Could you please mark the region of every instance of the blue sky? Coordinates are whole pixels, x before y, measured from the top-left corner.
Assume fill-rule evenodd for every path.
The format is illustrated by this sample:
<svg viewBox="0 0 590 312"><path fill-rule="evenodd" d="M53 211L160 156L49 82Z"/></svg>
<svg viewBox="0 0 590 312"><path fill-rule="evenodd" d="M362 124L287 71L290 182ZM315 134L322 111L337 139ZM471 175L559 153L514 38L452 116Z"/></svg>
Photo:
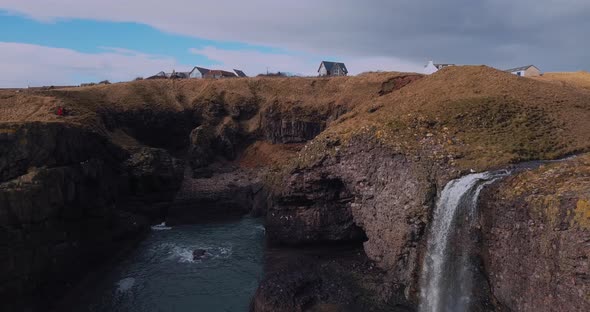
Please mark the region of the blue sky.
<svg viewBox="0 0 590 312"><path fill-rule="evenodd" d="M420 72L429 60L444 63L486 65L501 69L533 64L543 71L565 71L590 70L590 60L587 56L590 41L584 39L590 26L590 1L574 0L445 0L444 5L438 0L309 0L287 1L265 0L124 0L0 0L0 67L5 75L0 75L0 87L70 84L107 79L114 81L130 80L138 76L150 76L160 71L188 70L197 65L229 70L237 67L252 76L269 70L314 75L321 60L343 61L352 75L367 71L401 71Z"/></svg>
<svg viewBox="0 0 590 312"><path fill-rule="evenodd" d="M221 59L216 59L208 53L215 54L217 50L227 53L238 53L246 55L256 53L265 56L286 56L316 62L311 55L299 52L293 52L271 47L230 41L216 41L161 31L148 25L131 22L119 22L73 19L58 19L47 21L38 21L19 14L13 14L6 11L0 11L1 26L5 31L0 32L0 42L11 43L23 43L40 47L66 49L90 56L100 56L106 53L116 53L120 56L134 57L138 53L144 54L151 58L159 60L158 64L163 66L148 72L142 69L108 77L109 73L104 74L82 70L72 72L55 82L44 79L37 81L26 81L26 85L51 84L76 84L88 81L108 79L117 81L133 79L133 77L154 74L161 70L166 71L189 71L193 66L218 67L229 70L235 68L244 69L244 65L238 62L228 63ZM271 62L264 66L246 66L251 76L265 71L267 67L272 71L291 71L295 68L283 68L278 64ZM4 87L24 86L24 82L12 81ZM310 74L310 68L301 68L308 71L304 74ZM106 65L104 69L115 67ZM163 62L159 59L168 60Z"/></svg>
<svg viewBox="0 0 590 312"><path fill-rule="evenodd" d="M0 11L3 30L11 30L0 32L0 41L9 42L22 42L51 47L67 48L86 53L102 53L105 47L114 47L136 51L140 51L147 54L173 56L180 64L218 65L219 61L209 60L206 56L190 53L190 48L203 48L212 46L220 49L234 51L249 50L267 53L289 53L276 48L251 45L237 42L219 41L210 40L162 32L147 25L126 22L113 22L73 19L60 19L52 21L41 22L19 15L11 14L5 11Z"/></svg>

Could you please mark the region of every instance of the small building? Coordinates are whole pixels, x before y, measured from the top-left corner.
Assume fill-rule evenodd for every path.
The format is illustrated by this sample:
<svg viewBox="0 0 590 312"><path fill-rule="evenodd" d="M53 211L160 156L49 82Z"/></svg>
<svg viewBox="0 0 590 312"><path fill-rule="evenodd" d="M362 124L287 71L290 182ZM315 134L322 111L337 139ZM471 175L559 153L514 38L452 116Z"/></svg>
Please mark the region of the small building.
<svg viewBox="0 0 590 312"><path fill-rule="evenodd" d="M168 78L167 74L163 71L162 71L158 73L157 74L146 78L147 79L164 79Z"/></svg>
<svg viewBox="0 0 590 312"><path fill-rule="evenodd" d="M171 79L188 79L190 75L190 72L178 72L174 71L171 73L166 75Z"/></svg>
<svg viewBox="0 0 590 312"><path fill-rule="evenodd" d="M344 63L326 61L322 61L320 65L318 70L319 76L345 76L349 73Z"/></svg>
<svg viewBox="0 0 590 312"><path fill-rule="evenodd" d="M211 70L204 75L203 74L203 78L215 79L226 78L233 78L237 77L236 74L233 73L228 71L220 70Z"/></svg>
<svg viewBox="0 0 590 312"><path fill-rule="evenodd" d="M205 68L199 67L194 67L192 71L189 73L189 77L192 78L203 78L210 70Z"/></svg>
<svg viewBox="0 0 590 312"><path fill-rule="evenodd" d="M445 67L453 66L457 66L454 64L437 64L432 61L429 61L427 65L424 66L424 74L430 75Z"/></svg>
<svg viewBox="0 0 590 312"><path fill-rule="evenodd" d="M542 76L541 72L536 66L532 65L527 65L529 66L523 66L506 70L504 71L509 72L515 75L525 77L531 77Z"/></svg>
<svg viewBox="0 0 590 312"><path fill-rule="evenodd" d="M247 77L247 76L242 70L234 69L233 69L237 76L242 78L243 77Z"/></svg>

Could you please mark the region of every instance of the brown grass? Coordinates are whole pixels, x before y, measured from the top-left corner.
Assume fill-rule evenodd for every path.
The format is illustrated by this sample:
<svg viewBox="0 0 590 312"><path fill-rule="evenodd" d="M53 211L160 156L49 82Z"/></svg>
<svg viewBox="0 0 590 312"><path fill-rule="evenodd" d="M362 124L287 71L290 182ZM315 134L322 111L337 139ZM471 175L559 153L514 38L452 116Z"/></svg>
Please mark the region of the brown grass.
<svg viewBox="0 0 590 312"><path fill-rule="evenodd" d="M554 72L546 73L540 77L535 77L534 79L553 83L558 84L563 86L568 85L590 90L590 73L585 71L579 71L577 72Z"/></svg>
<svg viewBox="0 0 590 312"><path fill-rule="evenodd" d="M533 159L554 158L590 148L590 92L570 85L560 85L516 76L484 66L462 66L447 68L415 82L400 90L380 98L373 103L364 103L349 114L349 118L329 129L321 136L347 138L368 134L400 152L411 154L424 150L432 158L448 160L453 165L463 168L485 169L510 163ZM312 154L327 148L315 146Z"/></svg>
<svg viewBox="0 0 590 312"><path fill-rule="evenodd" d="M247 168L275 167L279 167L287 161L296 156L298 151L300 150L303 145L301 144L274 144L264 141L258 141L248 147L241 156L238 162L240 167Z"/></svg>
<svg viewBox="0 0 590 312"><path fill-rule="evenodd" d="M569 160L561 162L546 164L537 169L523 172L507 179L504 186L499 190L501 198L517 202L518 198L526 198L531 214L541 216L553 228L559 227L564 220L569 223L570 227L585 230L590 230L590 155L586 154Z"/></svg>
<svg viewBox="0 0 590 312"><path fill-rule="evenodd" d="M330 151L330 142L336 139L345 142L350 138L367 135L399 152L413 155L419 152L461 168L486 169L524 160L550 158L590 149L590 90L580 87L588 73L574 73L577 75L548 74L538 79L524 78L483 66L459 66L446 68L436 73L413 82L399 90L390 90L392 78L409 75L401 73L370 73L354 77L316 78L248 78L217 80L147 80L125 83L78 88L18 93L11 91L0 91L0 122L23 121L49 121L68 122L90 127L101 127L100 113L106 111L113 113L138 110L164 111L203 110L217 102L229 110L259 110L270 109L303 118L313 118L342 107L352 110L332 123L322 135L302 151L303 158L310 159ZM72 115L59 119L54 112L58 105L64 105ZM253 155L275 153L259 146L259 150L252 150ZM250 118L253 127L259 124L258 118ZM555 78L576 82L556 83Z"/></svg>
<svg viewBox="0 0 590 312"><path fill-rule="evenodd" d="M0 122L37 121L62 121L87 125L95 125L100 122L96 117L97 113L102 110L117 112L138 110L169 111L178 111L197 108L216 101L228 106L258 105L260 109L271 106L276 110L290 112L296 107L307 113L320 113L333 109L338 106L353 107L377 98L383 82L403 74L399 73L380 73L359 77L313 78L266 78L262 77L233 79L209 80L196 79L184 80L146 80L123 83L46 91L26 92L0 91ZM72 114L65 118L57 118L54 113L61 104Z"/></svg>

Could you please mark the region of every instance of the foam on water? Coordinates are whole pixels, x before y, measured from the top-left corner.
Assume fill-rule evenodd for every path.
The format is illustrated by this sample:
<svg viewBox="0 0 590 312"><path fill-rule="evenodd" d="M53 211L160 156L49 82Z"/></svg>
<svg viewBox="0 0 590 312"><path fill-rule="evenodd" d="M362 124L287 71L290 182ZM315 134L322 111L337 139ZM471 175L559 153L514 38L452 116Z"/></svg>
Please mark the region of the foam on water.
<svg viewBox="0 0 590 312"><path fill-rule="evenodd" d="M120 293L124 293L128 291L134 286L135 282L135 278L131 277L129 277L127 278L121 279L117 284L117 292Z"/></svg>
<svg viewBox="0 0 590 312"><path fill-rule="evenodd" d="M259 228L261 219L246 218L236 221L218 223L175 226L172 230L164 231L158 230L152 231L136 249L112 268L110 272L87 289L84 297L79 300L78 306L60 309L64 311L112 312L117 311L133 312L156 311L168 312L199 311L247 311L252 297L256 290L258 280L262 277L264 241ZM192 260L194 250L206 250L203 259ZM161 228L166 224L160 224L155 228Z"/></svg>
<svg viewBox="0 0 590 312"><path fill-rule="evenodd" d="M208 260L222 259L226 259L231 257L233 249L232 246L223 246L219 247L209 246L196 245L192 246L181 246L168 244L164 244L160 247L168 250L168 259L176 261L180 263L199 263L203 260L210 259ZM194 250L199 250L197 249L201 249L206 251L204 259L198 260L195 261L193 255Z"/></svg>
<svg viewBox="0 0 590 312"><path fill-rule="evenodd" d="M166 230L170 230L173 228L165 225L167 224L164 222L163 222L157 225L152 226L151 229L157 231Z"/></svg>

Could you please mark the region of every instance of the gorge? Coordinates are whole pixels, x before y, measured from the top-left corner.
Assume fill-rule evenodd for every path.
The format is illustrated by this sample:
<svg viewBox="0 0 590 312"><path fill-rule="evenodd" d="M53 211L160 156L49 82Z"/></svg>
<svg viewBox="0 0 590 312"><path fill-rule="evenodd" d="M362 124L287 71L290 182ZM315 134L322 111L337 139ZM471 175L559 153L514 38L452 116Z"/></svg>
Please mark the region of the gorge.
<svg viewBox="0 0 590 312"><path fill-rule="evenodd" d="M483 66L446 68L428 77L405 73L369 73L353 77L323 78L247 78L220 80L144 81L70 89L26 92L2 91L0 97L0 295L7 310L56 308L76 291L92 293L77 282L98 268L113 268L138 254L148 255L154 238L200 229L212 231L187 238L192 242L212 234L215 224L231 224L221 232L240 236L247 229L230 225L251 222L243 215L261 216L265 232L256 232L246 250L234 246L232 258L262 250L262 235L269 245L251 258L260 266L250 279L259 280L248 308L252 311L445 311L445 305L453 311L553 311L556 305L570 312L589 309L590 179L590 91L573 86L521 78ZM576 153L577 157L505 174L525 161L559 159ZM142 283L136 277L120 275L115 288L132 289ZM188 271L174 272L179 280L194 280L197 266L185 266ZM193 255L190 249L215 248L189 243L181 253ZM163 223L172 229L150 233L150 226ZM57 117L53 109L64 105L70 115ZM168 250L155 255L154 263L164 263Z"/></svg>

